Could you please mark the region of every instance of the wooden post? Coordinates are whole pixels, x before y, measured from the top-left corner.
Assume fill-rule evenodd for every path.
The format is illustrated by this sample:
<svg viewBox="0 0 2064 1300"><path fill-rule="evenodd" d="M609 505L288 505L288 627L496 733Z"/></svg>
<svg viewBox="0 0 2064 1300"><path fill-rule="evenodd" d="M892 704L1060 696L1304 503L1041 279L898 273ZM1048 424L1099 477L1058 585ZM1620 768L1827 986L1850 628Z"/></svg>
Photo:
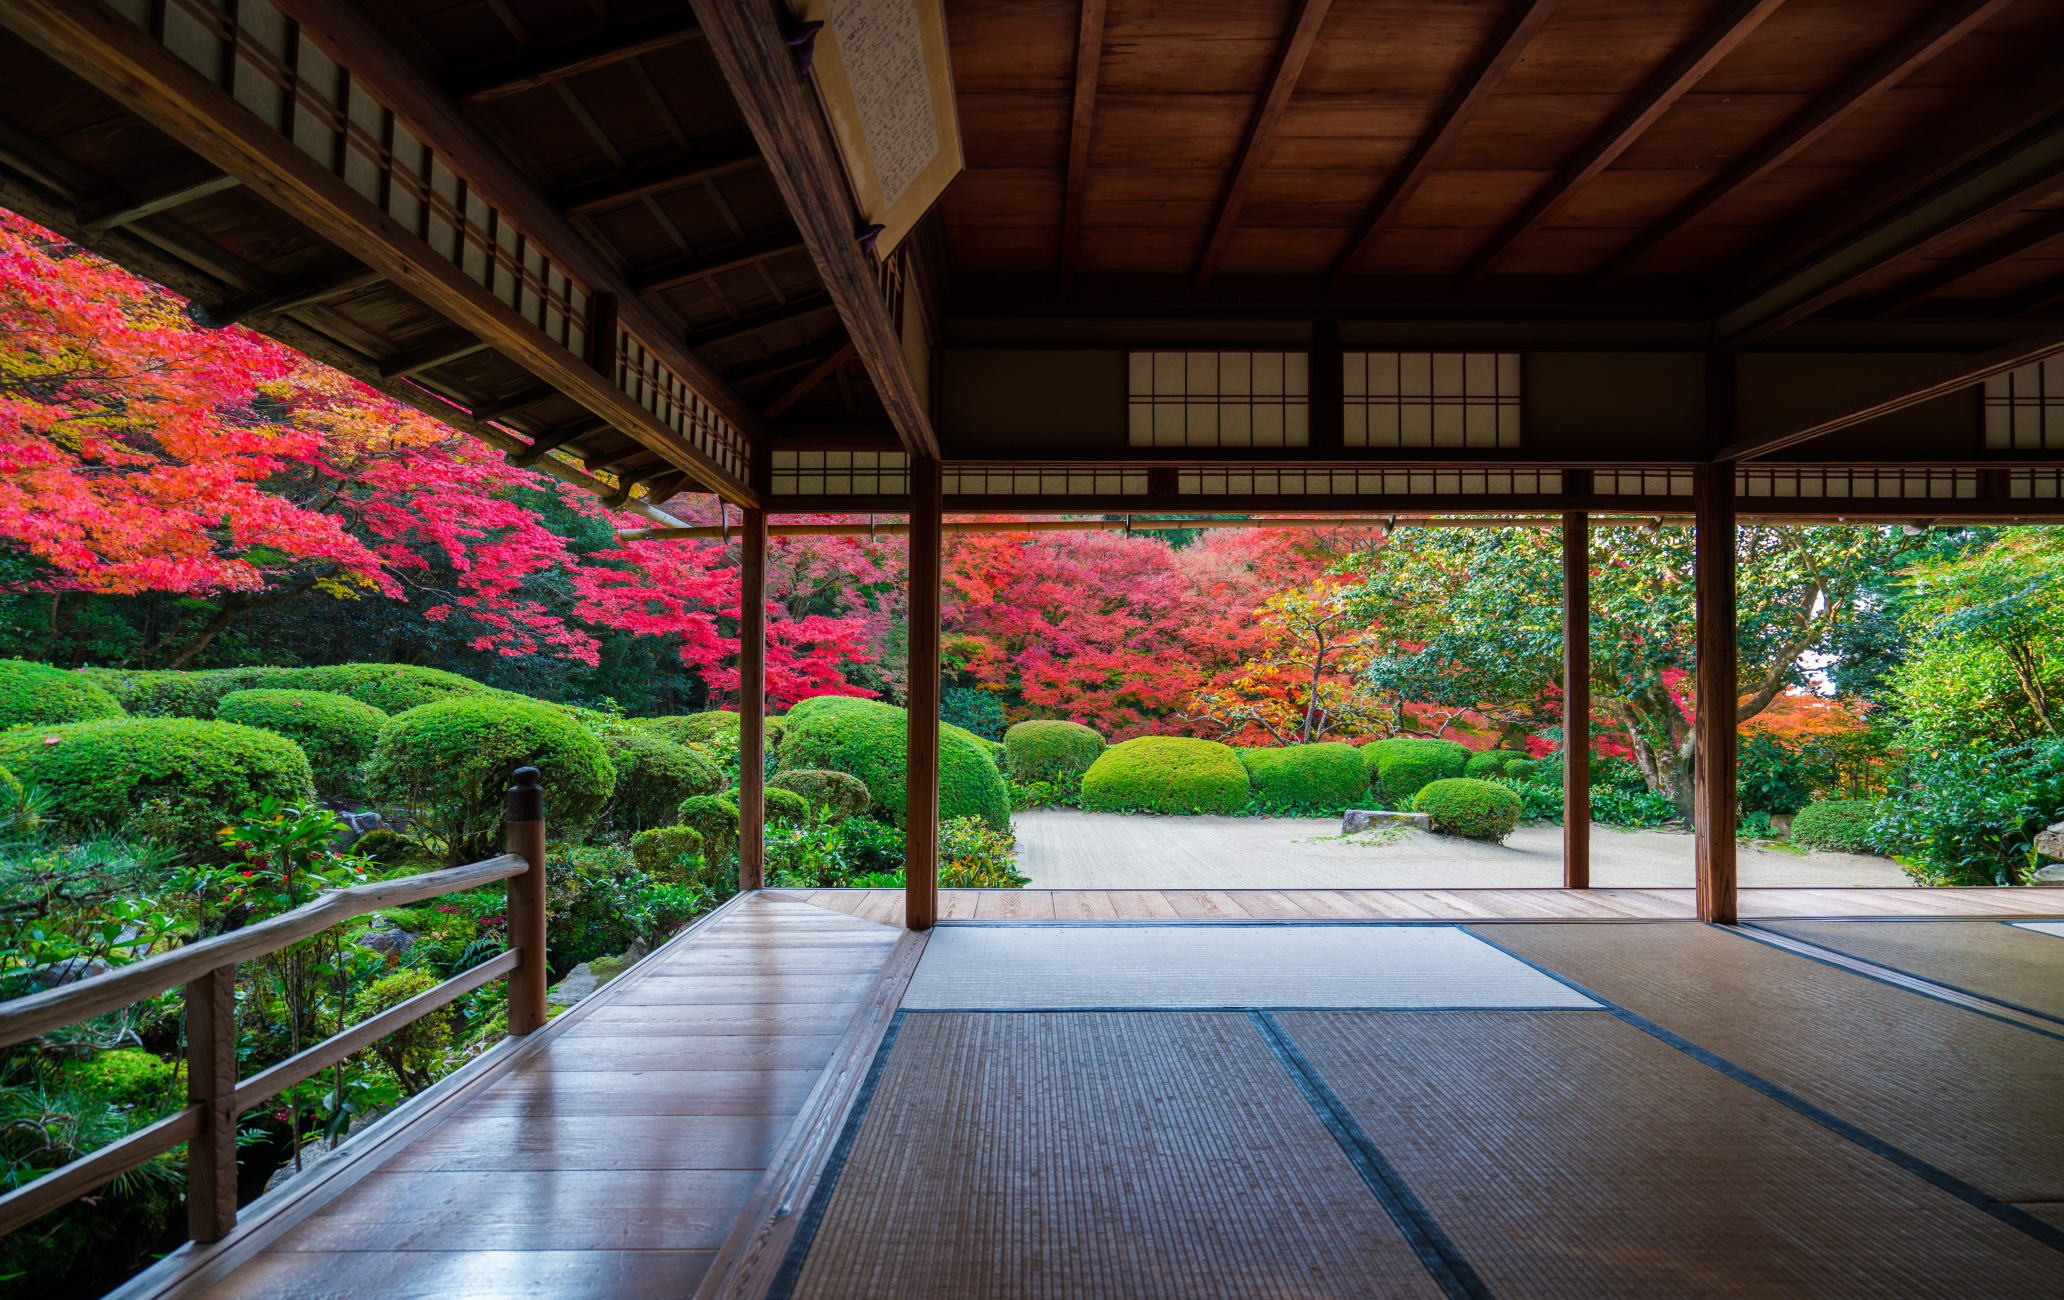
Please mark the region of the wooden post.
<svg viewBox="0 0 2064 1300"><path fill-rule="evenodd" d="M236 1115L234 1100L237 1083L235 1012L235 966L214 969L183 986L187 1039L188 1101L203 1106L200 1133L189 1142L187 1177L189 1238L198 1244L219 1241L235 1226L237 1202Z"/></svg>
<svg viewBox="0 0 2064 1300"><path fill-rule="evenodd" d="M1698 475L1695 526L1696 682L1695 763L1696 890L1698 917L1705 921L1732 925L1736 920L1736 713L1737 709L1735 464L1723 461L1700 468Z"/></svg>
<svg viewBox="0 0 2064 1300"><path fill-rule="evenodd" d="M1590 535L1587 513L1573 510L1562 515L1564 672L1563 732L1564 736L1564 887L1584 890L1590 888L1590 691L1589 579Z"/></svg>
<svg viewBox="0 0 2064 1300"><path fill-rule="evenodd" d="M543 1026L547 1022L546 907L546 834L539 769L527 766L516 769L506 797L506 852L526 858L530 869L508 879L506 912L510 947L518 953L518 965L511 973L507 985L509 1034L523 1036Z"/></svg>
<svg viewBox="0 0 2064 1300"><path fill-rule="evenodd" d="M741 592L738 706L740 710L738 884L741 893L764 887L764 847L766 616L767 515L763 509L746 508L741 526Z"/></svg>
<svg viewBox="0 0 2064 1300"><path fill-rule="evenodd" d="M910 529L908 550L909 616L907 673L906 880L906 926L913 930L928 930L937 920L938 762L940 688L942 502L940 463L934 458L911 457Z"/></svg>

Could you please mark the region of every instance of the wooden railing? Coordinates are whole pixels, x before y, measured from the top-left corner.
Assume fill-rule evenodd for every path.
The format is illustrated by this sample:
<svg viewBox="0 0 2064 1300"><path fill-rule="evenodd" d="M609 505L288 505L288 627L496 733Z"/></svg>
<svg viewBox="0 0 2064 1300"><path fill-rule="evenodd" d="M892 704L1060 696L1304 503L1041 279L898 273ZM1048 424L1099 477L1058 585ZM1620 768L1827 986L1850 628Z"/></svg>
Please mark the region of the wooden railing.
<svg viewBox="0 0 2064 1300"><path fill-rule="evenodd" d="M538 770L519 767L508 792L506 853L477 863L334 891L287 913L104 974L0 1004L0 1048L183 987L188 1059L187 1105L154 1123L0 1197L0 1236L12 1232L106 1181L186 1142L189 1234L195 1242L219 1241L236 1223L236 1123L238 1115L467 993L507 974L509 1033L525 1035L546 1023L545 830ZM245 1080L237 1079L234 977L238 963L268 955L351 918L500 881L506 879L509 950Z"/></svg>

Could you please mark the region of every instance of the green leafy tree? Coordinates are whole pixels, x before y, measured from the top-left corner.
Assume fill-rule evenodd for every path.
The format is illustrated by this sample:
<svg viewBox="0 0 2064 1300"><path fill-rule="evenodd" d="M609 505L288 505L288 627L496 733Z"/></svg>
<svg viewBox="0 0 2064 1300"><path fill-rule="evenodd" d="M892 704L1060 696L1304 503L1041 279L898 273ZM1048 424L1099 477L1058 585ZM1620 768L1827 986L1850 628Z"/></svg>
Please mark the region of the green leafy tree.
<svg viewBox="0 0 2064 1300"><path fill-rule="evenodd" d="M1991 745L2064 735L2064 534L2052 528L2011 528L1967 546L1961 552L1932 557L1909 570L1910 588L1903 624L1914 649L1891 678L1911 742L1922 748L1963 748L1981 742Z"/></svg>

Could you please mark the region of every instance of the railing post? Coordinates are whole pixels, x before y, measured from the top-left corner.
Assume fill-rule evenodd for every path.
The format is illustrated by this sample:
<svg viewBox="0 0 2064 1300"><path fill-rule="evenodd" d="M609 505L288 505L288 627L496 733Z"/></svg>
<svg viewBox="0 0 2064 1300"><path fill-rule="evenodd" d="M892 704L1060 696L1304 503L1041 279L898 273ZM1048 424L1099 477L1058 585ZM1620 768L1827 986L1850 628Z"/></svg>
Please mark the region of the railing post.
<svg viewBox="0 0 2064 1300"><path fill-rule="evenodd" d="M546 911L546 830L539 770L530 766L517 768L506 796L506 852L528 860L529 869L507 880L507 918L510 947L518 953L518 966L509 974L507 1020L511 1036L525 1035L543 1026L547 1020Z"/></svg>
<svg viewBox="0 0 2064 1300"><path fill-rule="evenodd" d="M214 969L183 986L188 1060L187 1096L190 1103L202 1106L201 1132L189 1142L187 1173L189 1237L198 1244L220 1241L235 1225L237 1204L236 1115L234 1100L238 1080L235 1047L235 966Z"/></svg>

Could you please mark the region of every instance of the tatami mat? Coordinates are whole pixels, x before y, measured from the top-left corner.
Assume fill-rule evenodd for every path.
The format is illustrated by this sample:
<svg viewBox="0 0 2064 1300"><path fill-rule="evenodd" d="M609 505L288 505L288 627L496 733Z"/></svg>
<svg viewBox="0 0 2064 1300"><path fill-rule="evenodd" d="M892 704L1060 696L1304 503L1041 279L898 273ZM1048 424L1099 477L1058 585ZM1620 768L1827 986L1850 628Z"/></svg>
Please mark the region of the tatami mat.
<svg viewBox="0 0 2064 1300"><path fill-rule="evenodd" d="M1441 1291L1250 1020L1242 1013L1087 1013L1035 1015L904 1014L889 1058L830 1190L812 1200L773 1296L906 1300L1107 1297L1440 1297Z"/></svg>
<svg viewBox="0 0 2064 1300"><path fill-rule="evenodd" d="M1495 1011L1403 1012L1276 1012L1277 1020L1493 1295L1537 1297L1813 1296L1830 1297L2054 1296L2064 1271L2064 1255L1615 1017Z"/></svg>
<svg viewBox="0 0 2064 1300"><path fill-rule="evenodd" d="M1300 1007L1589 1007L1591 1001L1455 927L1369 925L1072 927L1049 924L1036 927L941 926L934 930L902 1005L915 1009L1003 1009Z"/></svg>
<svg viewBox="0 0 2064 1300"><path fill-rule="evenodd" d="M1756 923L1763 928L1944 985L2054 1018L2064 1018L2064 943L2029 926L2003 924L1993 921L1853 921L1777 920Z"/></svg>
<svg viewBox="0 0 2064 1300"><path fill-rule="evenodd" d="M1712 927L1688 922L1622 926L1505 924L1482 929L1495 942L1568 978L1590 991L1785 1089L2005 1202L2045 1202L2064 1199L2064 1040ZM1691 1122L1696 1113L1674 1104L1662 1108L1676 1122Z"/></svg>

